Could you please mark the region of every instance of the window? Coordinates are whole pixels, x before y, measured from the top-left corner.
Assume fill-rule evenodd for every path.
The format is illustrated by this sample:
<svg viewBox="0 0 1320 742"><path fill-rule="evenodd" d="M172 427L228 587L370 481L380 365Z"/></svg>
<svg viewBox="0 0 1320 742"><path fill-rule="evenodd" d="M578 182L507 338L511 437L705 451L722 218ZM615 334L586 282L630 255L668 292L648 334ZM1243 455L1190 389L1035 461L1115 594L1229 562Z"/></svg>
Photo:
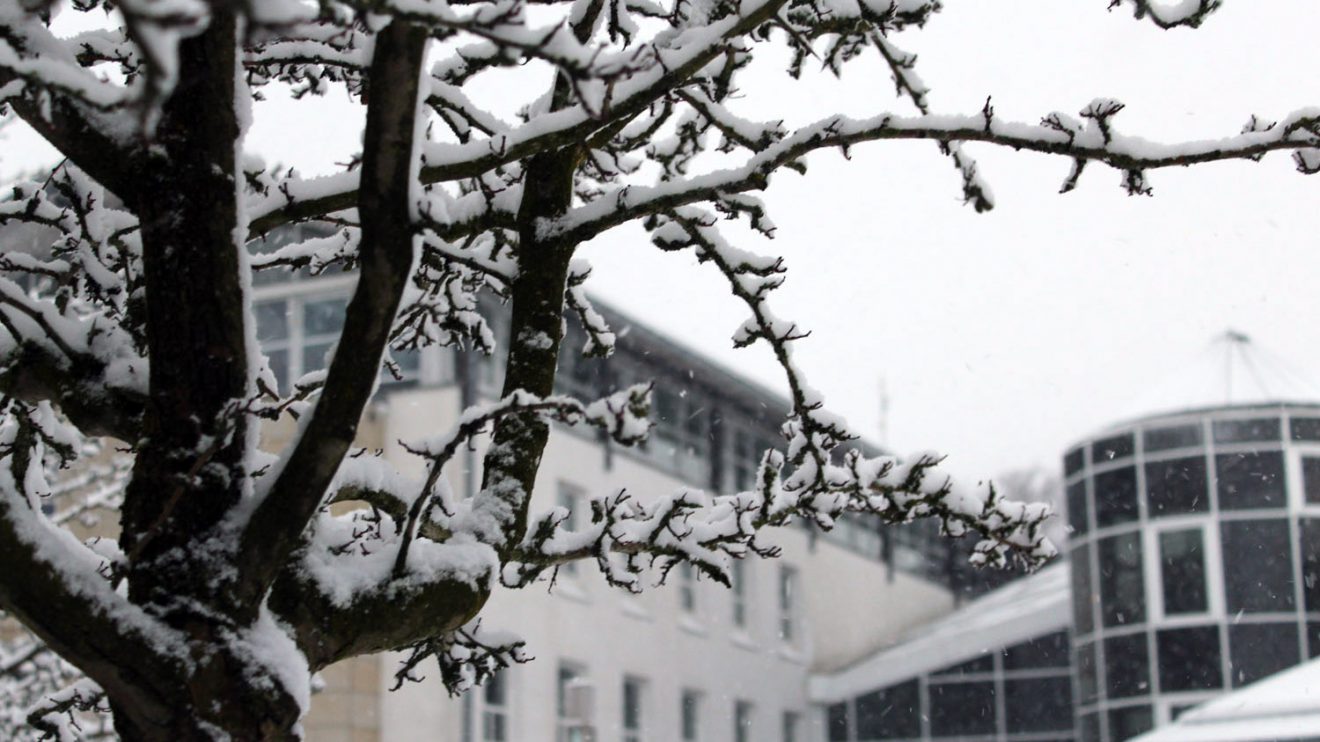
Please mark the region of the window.
<svg viewBox="0 0 1320 742"><path fill-rule="evenodd" d="M1161 692L1216 689L1222 687L1221 656L1218 626L1203 626L1198 627L1162 630L1157 632L1157 645L1159 688Z"/></svg>
<svg viewBox="0 0 1320 742"><path fill-rule="evenodd" d="M1153 716L1151 707L1146 705L1110 710L1109 715L1109 732L1111 740L1126 740L1144 733L1153 728Z"/></svg>
<svg viewBox="0 0 1320 742"><path fill-rule="evenodd" d="M932 737L994 734L996 729L995 704L995 684L989 681L979 682L952 682L930 683L928 687L930 702L930 728Z"/></svg>
<svg viewBox="0 0 1320 742"><path fill-rule="evenodd" d="M826 714L827 736L828 742L849 742L849 708L847 702L838 702L827 707Z"/></svg>
<svg viewBox="0 0 1320 742"><path fill-rule="evenodd" d="M1008 647L1004 652L1004 667L1005 671L1040 668L1068 668L1070 651L1067 631L1060 631Z"/></svg>
<svg viewBox="0 0 1320 742"><path fill-rule="evenodd" d="M1128 433L1097 441L1092 444L1091 451L1091 456L1093 463L1098 465L1106 462L1128 457L1134 453L1134 439L1132 434Z"/></svg>
<svg viewBox="0 0 1320 742"><path fill-rule="evenodd" d="M1163 532L1159 534L1159 543L1164 613L1169 615L1207 612L1208 604L1202 530L1198 528Z"/></svg>
<svg viewBox="0 0 1320 742"><path fill-rule="evenodd" d="M1304 457L1302 461L1303 479L1303 488L1305 496L1305 501L1309 504L1320 504L1320 458L1310 457Z"/></svg>
<svg viewBox="0 0 1320 742"><path fill-rule="evenodd" d="M1149 670L1149 659L1145 632L1136 634L1106 639L1104 643L1104 659L1107 695L1112 698L1126 697L1144 695L1150 692Z"/></svg>
<svg viewBox="0 0 1320 742"><path fill-rule="evenodd" d="M1320 441L1320 418L1293 418L1290 422L1290 427L1291 439L1295 441Z"/></svg>
<svg viewBox="0 0 1320 742"><path fill-rule="evenodd" d="M1094 600L1094 591L1091 578L1091 565L1089 545L1082 545L1070 553L1071 580L1074 622L1074 629L1079 635L1090 633L1094 628L1093 610Z"/></svg>
<svg viewBox="0 0 1320 742"><path fill-rule="evenodd" d="M306 297L293 297L259 301L254 304L258 340L282 391L288 392L292 384L306 374L326 367L330 352L339 338L348 301L346 295L321 295ZM420 354L415 351L393 351L391 355L405 381L416 379L420 372ZM392 383L396 378L387 371L381 370L382 383Z"/></svg>
<svg viewBox="0 0 1320 742"><path fill-rule="evenodd" d="M697 599L696 568L689 562L683 562L678 566L679 586L679 600L682 610L686 613L695 613L697 606Z"/></svg>
<svg viewBox="0 0 1320 742"><path fill-rule="evenodd" d="M1228 521L1221 523L1221 546L1225 586L1226 610L1231 615L1240 611L1250 613L1294 610L1289 524L1285 519Z"/></svg>
<svg viewBox="0 0 1320 742"><path fill-rule="evenodd" d="M1216 456L1217 489L1220 509L1282 508L1285 504L1285 495L1282 452L1278 451L1264 451L1220 455Z"/></svg>
<svg viewBox="0 0 1320 742"><path fill-rule="evenodd" d="M710 445L709 408L705 396L689 390L691 381L686 382L679 391L675 391L681 384L660 378L653 390L653 419L656 424L653 434L655 455L666 464L674 466L682 477L699 482L709 481L710 463Z"/></svg>
<svg viewBox="0 0 1320 742"><path fill-rule="evenodd" d="M1281 437L1281 427L1279 418L1263 418L1259 419L1233 420L1219 420L1212 422L1213 436L1216 443L1278 441Z"/></svg>
<svg viewBox="0 0 1320 742"><path fill-rule="evenodd" d="M857 738L864 740L898 739L921 736L921 703L918 679L912 680L860 696L856 698Z"/></svg>
<svg viewBox="0 0 1320 742"><path fill-rule="evenodd" d="M1146 453L1195 446L1199 446L1202 441L1202 427L1198 424L1149 429L1143 433L1143 446Z"/></svg>
<svg viewBox="0 0 1320 742"><path fill-rule="evenodd" d="M1308 612L1320 612L1320 518L1303 518L1298 522L1299 529L1302 585L1305 607Z"/></svg>
<svg viewBox="0 0 1320 742"><path fill-rule="evenodd" d="M1083 468L1084 464L1084 449L1079 447L1067 453L1064 458L1064 469L1065 477L1070 476Z"/></svg>
<svg viewBox="0 0 1320 742"><path fill-rule="evenodd" d="M1006 724L1008 734L1072 730L1073 712L1071 681L1066 677L1051 677L1049 678L1010 679L1004 680Z"/></svg>
<svg viewBox="0 0 1320 742"><path fill-rule="evenodd" d="M1068 486L1066 490L1068 523L1075 535L1084 535L1089 529L1086 489L1086 480L1082 479Z"/></svg>
<svg viewBox="0 0 1320 742"><path fill-rule="evenodd" d="M643 681L634 677L625 677L622 688L622 704L621 713L623 733L622 738L623 742L641 742L642 738L643 708Z"/></svg>
<svg viewBox="0 0 1320 742"><path fill-rule="evenodd" d="M570 663L562 663L558 668L556 690L557 721L556 738L557 742L579 742L582 738L582 727L590 720L583 718L590 711L585 707L583 689L576 687L576 683L584 674L584 670L578 665Z"/></svg>
<svg viewBox="0 0 1320 742"><path fill-rule="evenodd" d="M1232 687L1239 687L1299 663L1299 641L1297 624L1289 623L1244 624L1228 625L1231 666Z"/></svg>
<svg viewBox="0 0 1320 742"><path fill-rule="evenodd" d="M795 595L797 588L797 569L787 565L781 565L780 573L778 601L779 605L779 633L781 640L787 643L792 643L796 637L796 622Z"/></svg>
<svg viewBox="0 0 1320 742"><path fill-rule="evenodd" d="M1205 458L1198 456L1149 463L1145 466L1148 513L1151 518L1187 513L1205 512L1209 510L1208 484Z"/></svg>
<svg viewBox="0 0 1320 742"><path fill-rule="evenodd" d="M1098 696L1096 649L1096 644L1089 643L1082 646L1077 652L1077 673L1079 681L1079 703L1086 704L1094 702Z"/></svg>
<svg viewBox="0 0 1320 742"><path fill-rule="evenodd" d="M1130 466L1098 474L1094 478L1094 497L1096 512L1096 524L1098 528L1136 520L1138 515L1136 471L1134 467Z"/></svg>
<svg viewBox="0 0 1320 742"><path fill-rule="evenodd" d="M1096 713L1091 713L1080 716L1080 736L1081 742L1101 742L1100 735L1099 719Z"/></svg>
<svg viewBox="0 0 1320 742"><path fill-rule="evenodd" d="M801 739L800 728L800 714L792 711L785 711L782 716L782 742L797 742Z"/></svg>
<svg viewBox="0 0 1320 742"><path fill-rule="evenodd" d="M732 616L735 626L745 628L747 624L748 588L747 562L742 559L735 559L732 563L731 579L732 583Z"/></svg>
<svg viewBox="0 0 1320 742"><path fill-rule="evenodd" d="M754 738L752 733L753 719L753 707L750 702L742 700L736 700L734 710L734 736L735 742L751 742Z"/></svg>
<svg viewBox="0 0 1320 742"><path fill-rule="evenodd" d="M582 514L584 503L583 490L573 485L562 481L558 483L557 496L557 505L568 511L568 516L562 526L571 531L580 530L583 521ZM570 561L559 566L560 575L576 576L578 572L578 562Z"/></svg>
<svg viewBox="0 0 1320 742"><path fill-rule="evenodd" d="M1143 622L1145 618L1143 567L1140 536L1136 532L1102 539L1098 545L1098 557L1102 620L1105 626L1118 626Z"/></svg>
<svg viewBox="0 0 1320 742"><path fill-rule="evenodd" d="M683 690L681 694L680 707L680 714L682 742L698 742L700 725L699 716L700 712L701 696L699 692L691 690Z"/></svg>
<svg viewBox="0 0 1320 742"><path fill-rule="evenodd" d="M497 672L485 681L482 691L483 705L481 726L483 742L509 742L508 718L509 706L505 673Z"/></svg>

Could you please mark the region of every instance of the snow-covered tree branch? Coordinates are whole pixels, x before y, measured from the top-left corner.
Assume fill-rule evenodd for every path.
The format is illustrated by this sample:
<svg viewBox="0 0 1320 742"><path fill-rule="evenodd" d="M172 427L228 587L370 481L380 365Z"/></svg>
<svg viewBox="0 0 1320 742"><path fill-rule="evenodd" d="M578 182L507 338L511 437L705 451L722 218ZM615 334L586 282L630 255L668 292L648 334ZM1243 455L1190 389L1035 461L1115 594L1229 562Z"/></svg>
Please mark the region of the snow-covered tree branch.
<svg viewBox="0 0 1320 742"><path fill-rule="evenodd" d="M768 529L804 522L826 529L855 513L893 523L935 517L949 536L976 534L974 562L1039 564L1054 553L1042 530L1049 508L1007 501L991 485L965 486L941 472L942 455L868 456L792 359L807 329L775 315L769 300L786 275L785 262L734 245L719 226L742 218L763 238L776 229L757 193L807 170L815 153L915 139L954 164L950 186L979 212L996 203L966 144L1052 154L1068 167L1061 190L1073 190L1088 165L1112 169L1128 194L1149 194L1152 170L1288 152L1302 173L1320 171L1320 109L1303 108L1213 141L1159 144L1121 130L1121 102L1098 98L1072 115L1046 112L1039 121L1009 122L991 104L958 116L936 113L914 59L894 38L936 20L936 0L271 0L263 3L210 0L0 0L0 110L45 138L64 158L40 175L11 185L0 205L0 606L25 632L0 646L0 694L32 712L0 719L0 734L101 735L106 712L123 739L289 739L306 710L310 674L353 655L409 649L399 680L432 659L454 693L527 656L518 640L477 630L492 589L524 587L575 560L594 562L609 584L636 591L683 564L727 585L733 560L777 554ZM689 251L716 271L747 310L732 343L767 347L781 367L792 408L783 423L783 451L764 451L754 485L745 491L614 492L589 500L590 523L538 505L534 485L552 426L591 426L618 445L640 445L650 431L651 388L643 382L594 400L554 393L566 314L584 327L587 356L609 356L617 337L587 296L593 278L577 249L603 231L640 221L658 250ZM402 443L426 473L414 480L354 442L382 373L399 372L393 355L435 345L491 353L503 343L504 384L496 399L471 405L449 429ZM354 292L329 363L283 385L258 340L252 297L254 275L353 272ZM310 179L265 163L244 149L254 105L265 96L315 97L339 89L366 110L361 152L330 175ZM857 118L822 109L796 124L747 116L738 81L771 50L787 50L788 77L816 60L833 75L869 56L891 72L898 95ZM1112 1L1165 29L1209 23L1219 2ZM537 96L491 105L492 72L545 76ZM454 493L448 479L466 449L485 456L474 492ZM118 515L118 539L82 540L74 523L103 510ZM261 451L262 425L285 417L297 419L293 440L280 452ZM307 221L333 227L266 251L261 245ZM497 337L483 309L492 297L508 306L508 337Z"/></svg>

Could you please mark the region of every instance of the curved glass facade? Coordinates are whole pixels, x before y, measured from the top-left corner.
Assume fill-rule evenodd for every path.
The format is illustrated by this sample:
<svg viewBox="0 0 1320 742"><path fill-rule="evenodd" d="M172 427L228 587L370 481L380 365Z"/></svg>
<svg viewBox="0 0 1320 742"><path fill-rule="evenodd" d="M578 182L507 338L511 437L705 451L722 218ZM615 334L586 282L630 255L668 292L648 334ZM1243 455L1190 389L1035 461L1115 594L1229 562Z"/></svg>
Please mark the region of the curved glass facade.
<svg viewBox="0 0 1320 742"><path fill-rule="evenodd" d="M1320 405L1271 405L1228 407L1152 417L1112 429L1073 448L1064 456L1073 611L1078 727L1081 740L1123 740L1174 719L1183 710L1221 692L1244 685L1320 653Z"/></svg>

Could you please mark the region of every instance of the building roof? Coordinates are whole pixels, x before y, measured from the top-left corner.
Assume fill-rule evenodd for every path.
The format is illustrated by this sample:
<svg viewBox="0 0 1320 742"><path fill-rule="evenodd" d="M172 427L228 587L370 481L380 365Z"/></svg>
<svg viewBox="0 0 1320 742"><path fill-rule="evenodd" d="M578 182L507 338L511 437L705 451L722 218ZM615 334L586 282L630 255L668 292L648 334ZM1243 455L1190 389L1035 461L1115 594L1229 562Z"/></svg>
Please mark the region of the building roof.
<svg viewBox="0 0 1320 742"><path fill-rule="evenodd" d="M977 657L983 654L1067 628L1071 623L1069 577L1066 563L1057 562L1035 574L1018 580L978 598L944 617L916 628L901 637L897 643L835 673L811 677L810 696L816 702L833 703Z"/></svg>
<svg viewBox="0 0 1320 742"><path fill-rule="evenodd" d="M1320 384L1313 375L1276 353L1256 343L1243 333L1229 330L1211 341L1200 353L1173 366L1117 409L1113 419L1128 421L1175 412L1228 407L1309 402L1320 399Z"/></svg>
<svg viewBox="0 0 1320 742"><path fill-rule="evenodd" d="M1133 742L1258 742L1266 740L1286 740L1313 739L1320 737L1320 658L1277 673L1235 691L1208 701L1181 715L1178 720L1134 739Z"/></svg>

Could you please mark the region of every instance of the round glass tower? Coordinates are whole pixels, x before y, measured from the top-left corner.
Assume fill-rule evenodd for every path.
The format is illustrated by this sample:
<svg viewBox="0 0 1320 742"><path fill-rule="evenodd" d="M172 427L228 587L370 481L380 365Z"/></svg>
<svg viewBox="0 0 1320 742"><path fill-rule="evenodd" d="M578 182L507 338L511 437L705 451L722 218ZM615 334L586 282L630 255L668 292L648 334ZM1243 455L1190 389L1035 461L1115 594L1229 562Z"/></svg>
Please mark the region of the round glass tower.
<svg viewBox="0 0 1320 742"><path fill-rule="evenodd" d="M1320 654L1320 405L1280 403L1216 407L1148 417L1108 429L1070 449L1064 459L1067 502L1079 729L1082 741L1122 740L1169 721L1190 706Z"/></svg>

